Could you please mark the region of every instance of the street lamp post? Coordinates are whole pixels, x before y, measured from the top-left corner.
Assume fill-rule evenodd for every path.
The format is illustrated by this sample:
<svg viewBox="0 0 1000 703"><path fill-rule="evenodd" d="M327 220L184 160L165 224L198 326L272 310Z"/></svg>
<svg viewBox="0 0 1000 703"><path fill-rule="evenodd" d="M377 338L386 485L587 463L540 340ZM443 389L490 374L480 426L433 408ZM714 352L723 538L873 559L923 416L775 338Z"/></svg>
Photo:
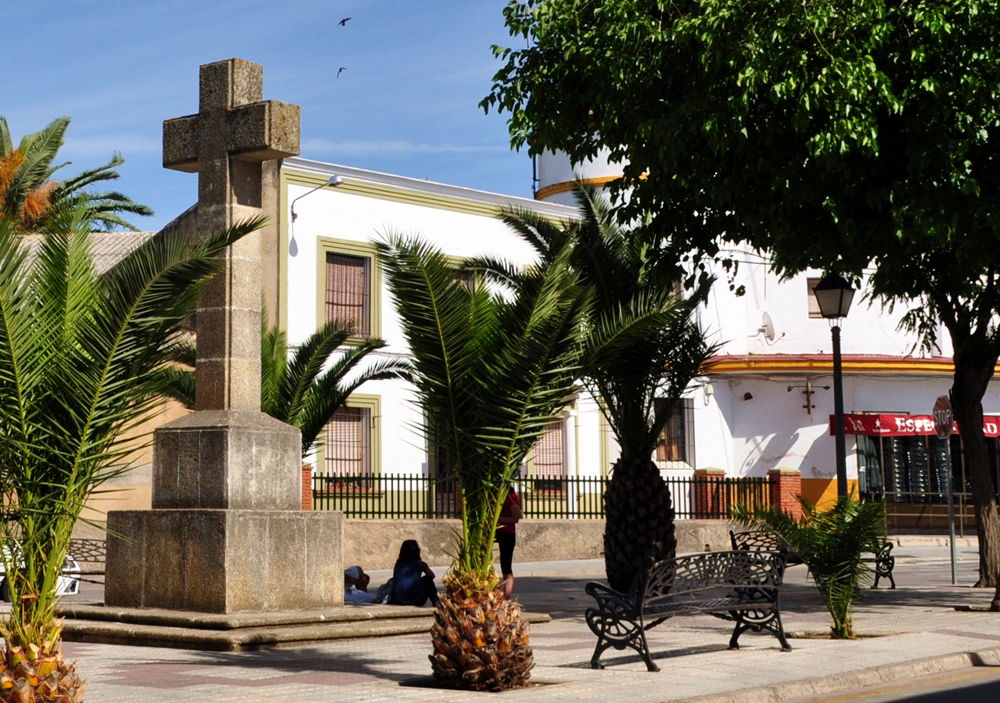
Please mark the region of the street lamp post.
<svg viewBox="0 0 1000 703"><path fill-rule="evenodd" d="M839 320L847 316L855 291L848 281L834 273L827 273L813 289L822 316L831 322L831 331L833 352L834 384L835 445L836 459L837 492L838 498L847 496L846 451L844 423L842 365Z"/></svg>

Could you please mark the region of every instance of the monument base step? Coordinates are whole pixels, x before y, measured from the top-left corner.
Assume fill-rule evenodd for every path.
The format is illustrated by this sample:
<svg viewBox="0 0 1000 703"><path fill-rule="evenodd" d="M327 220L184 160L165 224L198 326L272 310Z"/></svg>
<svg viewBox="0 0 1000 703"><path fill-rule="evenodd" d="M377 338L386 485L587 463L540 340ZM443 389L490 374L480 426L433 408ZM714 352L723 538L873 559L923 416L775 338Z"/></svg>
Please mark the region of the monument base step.
<svg viewBox="0 0 1000 703"><path fill-rule="evenodd" d="M345 606L306 611L258 611L227 614L213 614L189 611L110 607L102 605L64 605L58 614L63 618L63 640L68 641L222 651L233 651L295 646L331 640L429 632L433 623L433 609L402 606ZM524 613L530 623L549 622L551 618L545 613Z"/></svg>

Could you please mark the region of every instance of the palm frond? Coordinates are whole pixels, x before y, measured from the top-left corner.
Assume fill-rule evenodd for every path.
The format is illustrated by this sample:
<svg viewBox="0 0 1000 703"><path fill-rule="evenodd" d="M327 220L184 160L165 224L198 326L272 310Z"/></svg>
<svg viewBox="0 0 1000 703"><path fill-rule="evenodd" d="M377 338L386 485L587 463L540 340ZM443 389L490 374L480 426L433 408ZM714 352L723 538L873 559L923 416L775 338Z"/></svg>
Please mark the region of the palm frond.
<svg viewBox="0 0 1000 703"><path fill-rule="evenodd" d="M0 629L9 646L41 645L40 637L56 642L59 636L55 591L73 527L88 498L106 482L128 469L128 454L136 447L126 436L151 414L158 397L165 389L164 372L179 349L176 340L202 286L218 272L218 252L261 224L259 219L203 239L188 235L152 238L100 277L95 272L90 257L91 220L83 207L74 213L62 211L31 262L20 242L19 222L12 216L0 216L0 463L4 505L12 508L0 523L2 538L17 541L24 566L6 571L14 599L10 617ZM40 138L27 146L42 149L46 141Z"/></svg>
<svg viewBox="0 0 1000 703"><path fill-rule="evenodd" d="M458 567L464 571L485 574L492 568L490 545L509 480L515 475L533 443L560 410L579 373L579 332L589 296L576 285L564 251L539 275L525 278L511 296L491 295L485 288L471 291L456 280L455 271L441 252L418 240L392 237L379 245L385 269L414 359L412 377L427 416L424 431L439 444L452 462L462 490L462 537L458 551Z"/></svg>

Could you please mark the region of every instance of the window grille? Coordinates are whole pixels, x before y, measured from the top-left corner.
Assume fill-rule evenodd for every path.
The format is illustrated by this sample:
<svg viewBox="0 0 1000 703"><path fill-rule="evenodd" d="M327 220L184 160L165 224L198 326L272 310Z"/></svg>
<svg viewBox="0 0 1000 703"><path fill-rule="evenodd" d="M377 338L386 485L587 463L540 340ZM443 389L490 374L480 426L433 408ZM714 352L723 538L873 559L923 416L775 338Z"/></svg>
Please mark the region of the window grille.
<svg viewBox="0 0 1000 703"><path fill-rule="evenodd" d="M353 323L356 336L366 336L371 334L371 258L354 256L328 252L326 256L326 321L339 320Z"/></svg>
<svg viewBox="0 0 1000 703"><path fill-rule="evenodd" d="M326 427L325 442L323 447L325 459L325 475L330 476L359 476L371 472L371 412L369 408L344 407L338 410Z"/></svg>

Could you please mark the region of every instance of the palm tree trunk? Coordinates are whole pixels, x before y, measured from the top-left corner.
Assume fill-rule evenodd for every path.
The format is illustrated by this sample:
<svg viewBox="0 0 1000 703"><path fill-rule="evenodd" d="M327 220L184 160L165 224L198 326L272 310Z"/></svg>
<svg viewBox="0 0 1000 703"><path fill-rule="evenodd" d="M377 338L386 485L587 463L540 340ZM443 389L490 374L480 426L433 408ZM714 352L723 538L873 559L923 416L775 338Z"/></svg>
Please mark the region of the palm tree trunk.
<svg viewBox="0 0 1000 703"><path fill-rule="evenodd" d="M606 570L609 586L621 592L627 592L638 574L657 561L673 558L676 552L674 514L670 492L654 462L648 458L627 458L623 455L615 465L605 496L606 528L604 538Z"/></svg>

